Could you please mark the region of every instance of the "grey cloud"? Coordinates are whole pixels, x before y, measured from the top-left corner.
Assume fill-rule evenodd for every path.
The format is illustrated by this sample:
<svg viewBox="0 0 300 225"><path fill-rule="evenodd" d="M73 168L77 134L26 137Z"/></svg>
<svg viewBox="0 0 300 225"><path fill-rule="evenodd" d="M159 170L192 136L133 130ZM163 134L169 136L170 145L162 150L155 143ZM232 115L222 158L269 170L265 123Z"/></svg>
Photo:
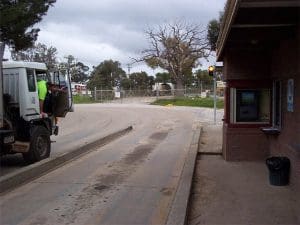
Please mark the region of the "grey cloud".
<svg viewBox="0 0 300 225"><path fill-rule="evenodd" d="M39 40L42 41L52 42L43 35L51 33L55 33L56 41L53 45L64 46L65 52L68 47L68 40L74 39L78 42L82 40L82 47L91 48L91 43L99 45L110 45L112 49L118 49L111 55L114 56L116 51L123 55L118 58L123 59L136 54L146 47L147 41L144 32L148 27L156 27L157 25L177 19L183 19L186 21L200 24L205 29L207 23L210 19L218 17L218 12L223 9L225 0L187 0L183 1L173 0L140 0L136 1L132 0L87 0L83 1L65 0L58 0L53 7L49 10L48 14L38 26L43 30L48 32L41 32ZM59 29L55 29L56 24ZM70 33L69 36L64 33Z"/></svg>
<svg viewBox="0 0 300 225"><path fill-rule="evenodd" d="M137 29L139 30L145 26L145 24L155 24L163 22L161 21L177 18L184 18L206 24L208 20L217 15L218 13L223 7L225 0L202 0L195 1L187 0L183 1L173 0L155 0L147 1L149 0L129 1L120 0L108 1L91 1L93 0L79 1L61 0L56 3L55 7L50 10L48 17L52 20L68 22L76 21L80 22L81 20L85 21L88 20L90 25L92 23L121 24L125 24L130 29Z"/></svg>

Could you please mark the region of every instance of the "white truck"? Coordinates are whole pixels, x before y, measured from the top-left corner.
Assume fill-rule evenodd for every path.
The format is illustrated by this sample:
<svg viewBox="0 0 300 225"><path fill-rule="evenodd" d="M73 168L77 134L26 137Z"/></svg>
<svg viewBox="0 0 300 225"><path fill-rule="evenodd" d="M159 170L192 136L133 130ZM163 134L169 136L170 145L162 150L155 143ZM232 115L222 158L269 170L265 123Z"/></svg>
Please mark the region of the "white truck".
<svg viewBox="0 0 300 225"><path fill-rule="evenodd" d="M22 153L25 161L31 163L47 158L50 154L51 146L50 136L54 134L54 117L64 117L72 109L72 97L70 81L68 75L63 75L58 72L52 73L48 73L45 63L15 61L11 62L3 62L3 67L1 72L2 86L0 89L1 98L0 103L0 156L7 154ZM58 92L52 95L52 104L53 113L50 115L41 114L39 102L37 81L40 77L54 83L59 87L64 87L66 91Z"/></svg>

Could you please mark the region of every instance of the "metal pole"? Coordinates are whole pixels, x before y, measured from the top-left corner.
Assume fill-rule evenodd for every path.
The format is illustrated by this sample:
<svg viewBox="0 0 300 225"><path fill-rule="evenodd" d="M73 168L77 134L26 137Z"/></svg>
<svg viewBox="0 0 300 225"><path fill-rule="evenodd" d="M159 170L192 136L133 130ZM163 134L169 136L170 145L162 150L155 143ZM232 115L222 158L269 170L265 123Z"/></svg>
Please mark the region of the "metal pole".
<svg viewBox="0 0 300 225"><path fill-rule="evenodd" d="M97 90L95 86L94 89L94 100L97 101Z"/></svg>
<svg viewBox="0 0 300 225"><path fill-rule="evenodd" d="M214 123L216 126L216 79L215 75L213 79L214 83Z"/></svg>
<svg viewBox="0 0 300 225"><path fill-rule="evenodd" d="M120 92L121 104L123 103L123 93L122 88Z"/></svg>
<svg viewBox="0 0 300 225"><path fill-rule="evenodd" d="M111 71L111 88L113 88L113 75Z"/></svg>
<svg viewBox="0 0 300 225"><path fill-rule="evenodd" d="M0 80L0 96L1 94L0 99L0 127L1 129L4 125L3 119L4 115L3 100L3 58L5 47L5 46L4 42L0 42L0 77L1 75Z"/></svg>
<svg viewBox="0 0 300 225"><path fill-rule="evenodd" d="M130 70L132 67L130 66L132 65L128 63L127 65L128 71L128 79L130 76Z"/></svg>
<svg viewBox="0 0 300 225"><path fill-rule="evenodd" d="M200 82L200 93L201 95L203 91L202 80Z"/></svg>

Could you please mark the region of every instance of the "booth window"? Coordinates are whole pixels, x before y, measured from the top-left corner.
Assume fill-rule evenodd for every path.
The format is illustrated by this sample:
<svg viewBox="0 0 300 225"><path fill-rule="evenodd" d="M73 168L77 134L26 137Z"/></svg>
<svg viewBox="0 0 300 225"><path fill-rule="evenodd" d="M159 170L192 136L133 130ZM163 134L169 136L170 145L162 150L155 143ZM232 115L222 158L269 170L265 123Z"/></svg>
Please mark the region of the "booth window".
<svg viewBox="0 0 300 225"><path fill-rule="evenodd" d="M271 102L270 95L270 89L243 89L231 88L231 103L232 108L231 112L231 123L239 123L243 124L248 123L270 123L270 100Z"/></svg>

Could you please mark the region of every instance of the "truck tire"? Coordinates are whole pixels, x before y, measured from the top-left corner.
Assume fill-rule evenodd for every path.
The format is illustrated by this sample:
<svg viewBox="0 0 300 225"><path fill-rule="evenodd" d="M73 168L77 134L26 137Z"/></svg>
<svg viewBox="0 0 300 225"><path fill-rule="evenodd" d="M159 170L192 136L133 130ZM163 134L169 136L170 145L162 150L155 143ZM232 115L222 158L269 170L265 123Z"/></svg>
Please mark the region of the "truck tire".
<svg viewBox="0 0 300 225"><path fill-rule="evenodd" d="M41 126L37 126L32 128L30 142L30 147L29 152L25 153L23 153L23 157L26 162L29 163L33 163L49 157L51 148L50 133L45 127Z"/></svg>

